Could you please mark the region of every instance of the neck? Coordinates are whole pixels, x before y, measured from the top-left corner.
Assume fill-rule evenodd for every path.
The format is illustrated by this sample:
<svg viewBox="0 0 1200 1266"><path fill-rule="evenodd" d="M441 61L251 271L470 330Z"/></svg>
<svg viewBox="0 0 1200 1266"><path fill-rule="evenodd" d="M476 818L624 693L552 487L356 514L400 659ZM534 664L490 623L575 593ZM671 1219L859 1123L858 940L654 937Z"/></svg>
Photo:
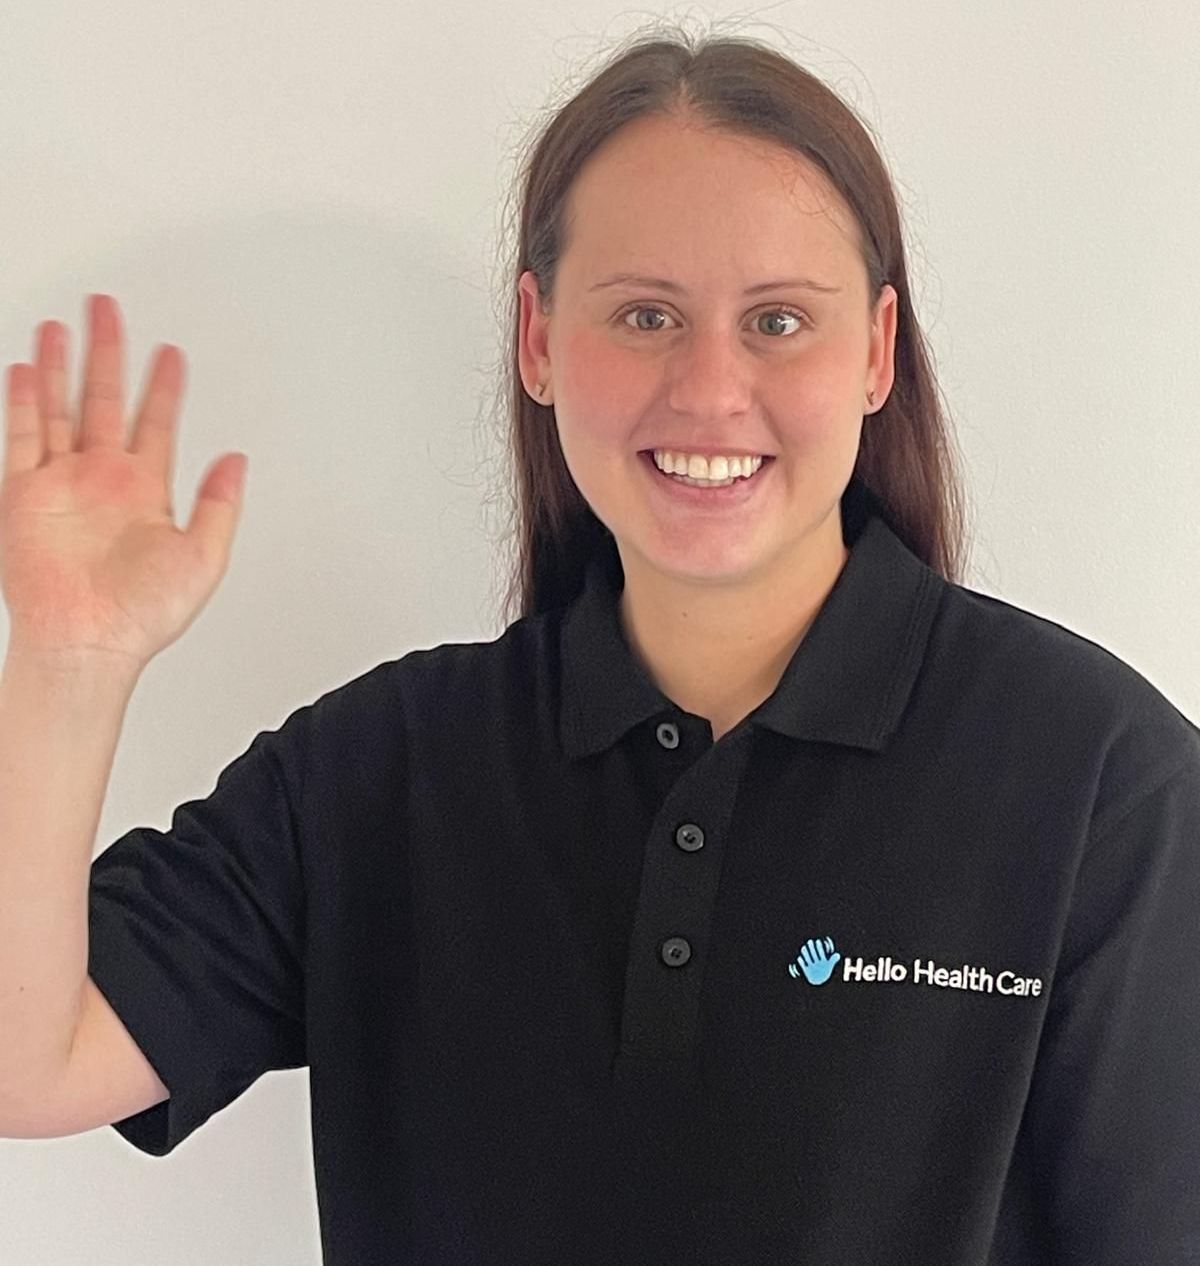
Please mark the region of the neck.
<svg viewBox="0 0 1200 1266"><path fill-rule="evenodd" d="M775 688L850 556L841 535L840 515L836 506L832 515L802 542L800 555L781 559L777 567L740 586L696 586L653 570L642 559L621 557L626 581L620 599L620 622L632 653L662 693L683 710L709 720L716 741L774 692Z"/></svg>

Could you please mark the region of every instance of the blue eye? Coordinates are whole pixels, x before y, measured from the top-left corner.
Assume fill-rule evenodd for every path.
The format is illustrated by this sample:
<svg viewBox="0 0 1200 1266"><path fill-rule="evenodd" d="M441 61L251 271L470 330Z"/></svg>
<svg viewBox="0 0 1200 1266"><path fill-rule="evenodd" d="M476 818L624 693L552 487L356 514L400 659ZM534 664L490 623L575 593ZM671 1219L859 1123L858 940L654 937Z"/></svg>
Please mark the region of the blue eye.
<svg viewBox="0 0 1200 1266"><path fill-rule="evenodd" d="M809 324L808 318L802 312L787 306L780 306L762 311L759 316L778 315L792 317L803 325ZM616 319L624 324L624 318L636 312L647 311L665 314L663 309L651 305L637 304L623 309ZM638 331L644 333L659 332L655 329L647 329L643 327L637 327ZM632 329L636 327L625 326Z"/></svg>

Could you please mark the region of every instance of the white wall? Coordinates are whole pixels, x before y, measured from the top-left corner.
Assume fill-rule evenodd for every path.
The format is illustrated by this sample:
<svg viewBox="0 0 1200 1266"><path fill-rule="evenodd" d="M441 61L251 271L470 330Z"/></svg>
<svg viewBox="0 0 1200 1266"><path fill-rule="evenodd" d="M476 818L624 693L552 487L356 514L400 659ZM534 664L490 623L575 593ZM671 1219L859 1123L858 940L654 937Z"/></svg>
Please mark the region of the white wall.
<svg viewBox="0 0 1200 1266"><path fill-rule="evenodd" d="M33 327L50 316L70 325L74 393L78 389L86 293L113 293L125 317L127 398L139 396L153 346L167 340L184 349L188 375L174 489L184 521L207 463L233 448L250 456L245 505L228 575L194 626L147 669L127 713L95 852L138 823L167 828L174 805L202 794L257 731L378 663L414 648L497 635L496 515L484 504L499 466L490 373L507 332L496 328L498 236L515 153L542 111L579 83L610 45L660 12L689 21L742 16L732 5L631 10L594 0L483 5L123 0L85 7L60 0L13 0L0 20L0 365L33 358ZM872 122L899 186L918 306L967 461L976 535L969 584L1067 625L1133 664L1193 719L1200 717L1200 377L1196 317L1200 286L1200 29L1191 0L1048 5L1046 1L863 3L766 5L732 27L788 51L846 97ZM64 1140L0 1142L0 1258L6 1266L139 1263L303 1266L320 1262L308 1119L308 1072L270 1074L163 1161L140 1155L108 1128Z"/></svg>

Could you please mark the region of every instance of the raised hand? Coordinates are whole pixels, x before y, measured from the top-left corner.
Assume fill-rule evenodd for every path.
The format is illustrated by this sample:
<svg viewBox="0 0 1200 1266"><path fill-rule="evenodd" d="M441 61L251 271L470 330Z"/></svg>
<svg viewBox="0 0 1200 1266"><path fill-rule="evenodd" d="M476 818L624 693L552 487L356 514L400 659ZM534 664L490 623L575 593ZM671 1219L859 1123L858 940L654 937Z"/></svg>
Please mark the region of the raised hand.
<svg viewBox="0 0 1200 1266"><path fill-rule="evenodd" d="M184 370L182 350L170 344L159 345L130 437L124 420L123 345L119 308L109 295L92 295L89 304L89 333L78 428L67 412L67 329L51 319L38 326L35 364L10 364L5 401L4 471L0 491L0 587L10 615L10 648L64 656L113 655L133 662L139 669L189 628L224 576L240 511L247 458L239 452L224 454L205 472L187 529L175 527L171 488Z"/></svg>

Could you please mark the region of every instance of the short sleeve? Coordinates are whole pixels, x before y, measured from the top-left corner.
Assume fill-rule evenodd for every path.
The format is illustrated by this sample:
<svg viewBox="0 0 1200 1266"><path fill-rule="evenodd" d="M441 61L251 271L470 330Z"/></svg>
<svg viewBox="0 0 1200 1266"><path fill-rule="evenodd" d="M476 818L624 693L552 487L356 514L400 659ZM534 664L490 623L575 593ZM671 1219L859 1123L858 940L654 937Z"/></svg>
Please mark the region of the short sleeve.
<svg viewBox="0 0 1200 1266"><path fill-rule="evenodd" d="M1015 1151L1014 1165L991 1262L1068 1266L1194 1266L1200 1263L1200 742L1166 766L1091 837L1078 871L1064 942L1051 988L1035 1069Z"/></svg>
<svg viewBox="0 0 1200 1266"><path fill-rule="evenodd" d="M89 892L89 973L171 1093L167 1100L113 1125L120 1135L143 1152L162 1157L269 1070L306 1066L303 963L305 903L300 851L295 816L295 752L306 731L309 709L300 709L279 730L260 732L246 750L223 770L209 796L176 807L169 832L139 826L115 841L92 862Z"/></svg>

